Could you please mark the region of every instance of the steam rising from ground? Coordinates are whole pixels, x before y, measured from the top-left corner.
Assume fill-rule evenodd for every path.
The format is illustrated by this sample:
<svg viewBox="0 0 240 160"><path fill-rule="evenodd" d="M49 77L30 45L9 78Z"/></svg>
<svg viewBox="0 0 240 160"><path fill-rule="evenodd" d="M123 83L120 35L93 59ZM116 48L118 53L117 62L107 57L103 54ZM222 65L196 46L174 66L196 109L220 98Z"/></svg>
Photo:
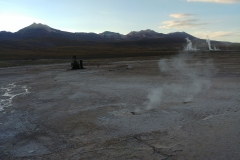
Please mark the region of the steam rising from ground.
<svg viewBox="0 0 240 160"><path fill-rule="evenodd" d="M207 35L207 40L206 41L208 45L209 50L221 50L218 48L217 49L215 45L213 49L212 49L211 44L211 42L209 38L208 37Z"/></svg>
<svg viewBox="0 0 240 160"><path fill-rule="evenodd" d="M195 47L193 47L192 42L188 37L186 38L185 38L187 42L187 44L184 49L186 51L195 51L199 50Z"/></svg>
<svg viewBox="0 0 240 160"><path fill-rule="evenodd" d="M211 83L210 78L212 76L215 69L212 61L208 60L195 62L190 62L195 56L191 53L181 53L171 59L161 59L158 64L159 64L159 68L162 74L170 74L170 78L174 78L175 83L168 83L166 78L166 83L162 84L157 88L153 89L148 95L148 99L146 103L146 108L143 110L150 110L156 108L160 108L163 104L175 102L186 102L193 101L193 98L199 93L205 91L210 88Z"/></svg>

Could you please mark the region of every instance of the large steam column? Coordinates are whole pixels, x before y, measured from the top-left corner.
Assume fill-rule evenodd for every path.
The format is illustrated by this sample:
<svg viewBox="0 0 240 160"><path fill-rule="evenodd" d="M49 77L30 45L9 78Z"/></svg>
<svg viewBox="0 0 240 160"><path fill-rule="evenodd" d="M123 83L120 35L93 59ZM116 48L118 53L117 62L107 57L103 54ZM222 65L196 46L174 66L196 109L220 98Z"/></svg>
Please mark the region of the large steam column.
<svg viewBox="0 0 240 160"><path fill-rule="evenodd" d="M188 36L186 39L187 43L186 50L192 50L192 44L191 40L188 39Z"/></svg>
<svg viewBox="0 0 240 160"><path fill-rule="evenodd" d="M209 50L213 50L211 47L210 39L208 38L206 41L208 45L209 49Z"/></svg>
<svg viewBox="0 0 240 160"><path fill-rule="evenodd" d="M192 42L188 37L186 38L185 38L187 42L187 44L185 48L183 49L186 51L195 51L198 49L192 46Z"/></svg>

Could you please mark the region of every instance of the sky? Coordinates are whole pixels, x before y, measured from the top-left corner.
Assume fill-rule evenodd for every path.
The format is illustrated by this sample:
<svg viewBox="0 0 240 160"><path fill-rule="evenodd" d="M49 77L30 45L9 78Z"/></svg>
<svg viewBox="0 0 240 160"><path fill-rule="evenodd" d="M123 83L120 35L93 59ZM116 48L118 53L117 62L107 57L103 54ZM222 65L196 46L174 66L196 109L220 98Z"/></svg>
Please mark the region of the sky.
<svg viewBox="0 0 240 160"><path fill-rule="evenodd" d="M185 32L197 37L206 39L208 37L213 40L236 42L240 42L240 0L0 0L0 31L6 31L15 32L35 22L45 24L53 28L64 31L75 32L91 32L100 33L106 31L119 32L117 33L126 34L132 31L138 31L148 29L150 29L160 33Z"/></svg>

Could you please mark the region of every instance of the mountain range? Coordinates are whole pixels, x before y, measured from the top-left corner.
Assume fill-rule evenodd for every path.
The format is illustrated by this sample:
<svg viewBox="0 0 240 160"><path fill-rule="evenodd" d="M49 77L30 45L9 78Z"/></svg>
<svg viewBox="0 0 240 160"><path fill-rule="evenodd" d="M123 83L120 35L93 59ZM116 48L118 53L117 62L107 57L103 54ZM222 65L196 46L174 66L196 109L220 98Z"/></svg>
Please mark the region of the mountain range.
<svg viewBox="0 0 240 160"><path fill-rule="evenodd" d="M153 56L173 54L183 50L187 43L185 38L188 37L197 48L201 50L208 50L206 40L198 38L184 32L176 32L167 34L159 33L149 29L138 31L133 31L125 35L119 33L108 31L99 34L93 33L76 32L74 33L63 31L49 27L48 25L34 23L29 26L25 27L14 33L3 31L0 32L0 60L18 60L41 59L67 59L73 55L76 55L84 59L101 58L106 58L146 56ZM211 44L221 49L227 48L231 45L216 41L211 41Z"/></svg>
<svg viewBox="0 0 240 160"><path fill-rule="evenodd" d="M56 38L72 40L91 41L114 41L135 40L157 39L179 38L184 39L187 37L190 39L195 39L197 38L193 36L184 32L178 32L166 34L156 32L150 29L138 31L133 31L125 35L119 33L107 31L98 34L94 33L75 32L75 33L63 31L49 27L49 26L39 23L40 24L35 23L31 24L31 25L19 30L19 31L13 33L11 32L1 31L0 34L0 40L24 40L28 39L45 38Z"/></svg>

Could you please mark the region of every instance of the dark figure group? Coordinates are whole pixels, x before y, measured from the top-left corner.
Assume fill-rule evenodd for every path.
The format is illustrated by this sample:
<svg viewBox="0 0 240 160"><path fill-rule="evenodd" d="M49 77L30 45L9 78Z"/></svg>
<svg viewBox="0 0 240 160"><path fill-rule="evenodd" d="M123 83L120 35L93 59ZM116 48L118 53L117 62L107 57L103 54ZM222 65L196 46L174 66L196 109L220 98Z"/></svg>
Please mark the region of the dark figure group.
<svg viewBox="0 0 240 160"><path fill-rule="evenodd" d="M75 69L84 69L83 65L83 61L81 60L78 62L76 58L76 56L75 54L72 58L71 68L72 70Z"/></svg>

